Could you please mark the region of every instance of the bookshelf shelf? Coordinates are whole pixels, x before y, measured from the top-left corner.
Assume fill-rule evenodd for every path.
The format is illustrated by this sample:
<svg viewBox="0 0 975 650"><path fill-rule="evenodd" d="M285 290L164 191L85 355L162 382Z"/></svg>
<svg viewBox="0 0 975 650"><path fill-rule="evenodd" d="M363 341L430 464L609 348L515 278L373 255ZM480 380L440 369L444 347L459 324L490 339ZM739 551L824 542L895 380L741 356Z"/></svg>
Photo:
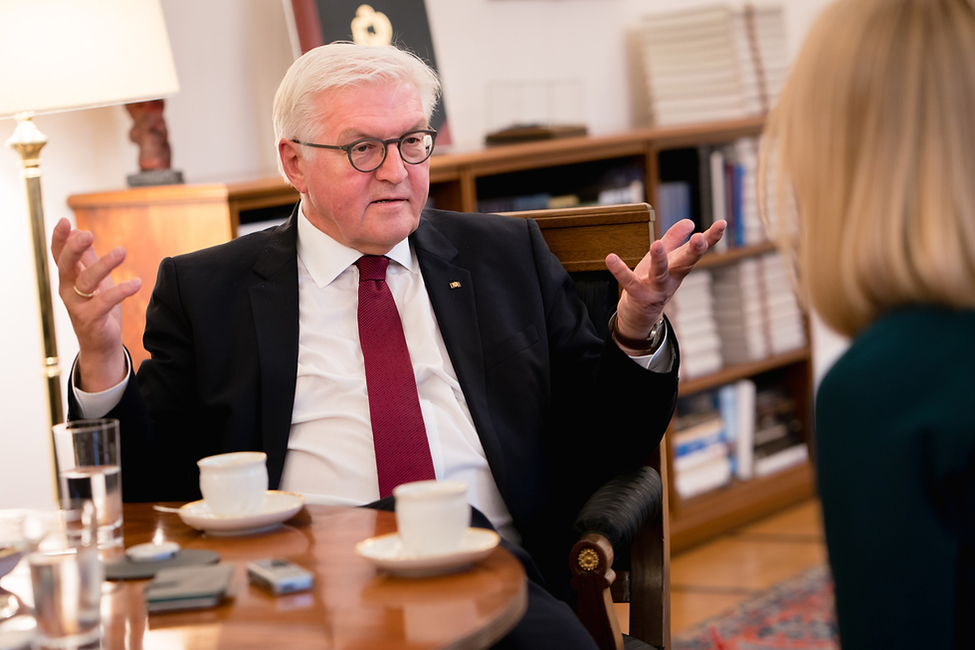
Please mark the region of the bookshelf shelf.
<svg viewBox="0 0 975 650"><path fill-rule="evenodd" d="M430 159L431 201L439 208L475 212L484 192L495 192L510 182L524 192L559 191L621 165L638 171L645 195L638 200L657 205L661 151L723 143L760 133L764 118L753 118L638 130L597 137L575 137L491 147L476 151L439 154ZM128 189L79 195L68 198L80 228L91 230L102 243L124 243L130 255L114 275L117 281L139 276L150 287L162 258L221 243L237 235L240 225L286 217L297 198L295 190L278 178L269 178L247 182ZM813 493L812 474L807 463L761 479L737 482L710 493L682 501L671 486L669 503L674 549L682 548L788 505ZM807 410L811 393L811 350L807 347L759 361L725 367L714 373L681 382L680 395L688 395L761 374L779 377L801 409ZM140 343L149 290L124 303L123 337L136 365L147 356ZM699 268L720 268L775 250L771 243L708 254ZM632 250L621 251L632 265L646 252L651 241L645 224L627 223L613 227L633 229ZM602 268L602 259L574 249L558 253L570 271L597 271ZM544 231L554 251L559 247L558 228ZM811 420L806 416L807 436L811 435ZM602 236L595 227L591 237Z"/></svg>
<svg viewBox="0 0 975 650"><path fill-rule="evenodd" d="M781 509L814 495L814 481L810 463L805 463L781 471L769 476L742 481L735 480L728 486L681 502L679 517L671 510L670 530L672 550L687 548L705 541L723 532L755 520L772 511Z"/></svg>
<svg viewBox="0 0 975 650"><path fill-rule="evenodd" d="M752 362L727 366L716 372L705 376L683 381L680 385L680 395L687 395L730 383L745 378L757 375L779 368L799 363L804 363L810 358L811 349L807 346L798 349Z"/></svg>

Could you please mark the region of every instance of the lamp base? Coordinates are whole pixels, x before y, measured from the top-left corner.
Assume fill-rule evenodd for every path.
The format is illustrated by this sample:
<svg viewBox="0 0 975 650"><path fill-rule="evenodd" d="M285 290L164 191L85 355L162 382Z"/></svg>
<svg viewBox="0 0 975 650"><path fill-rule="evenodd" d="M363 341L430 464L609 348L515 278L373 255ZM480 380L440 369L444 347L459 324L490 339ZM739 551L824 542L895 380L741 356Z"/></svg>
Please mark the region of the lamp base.
<svg viewBox="0 0 975 650"><path fill-rule="evenodd" d="M154 170L145 170L138 173L127 176L127 183L129 187L151 186L162 185L183 184L183 179L182 172L170 169L158 169Z"/></svg>

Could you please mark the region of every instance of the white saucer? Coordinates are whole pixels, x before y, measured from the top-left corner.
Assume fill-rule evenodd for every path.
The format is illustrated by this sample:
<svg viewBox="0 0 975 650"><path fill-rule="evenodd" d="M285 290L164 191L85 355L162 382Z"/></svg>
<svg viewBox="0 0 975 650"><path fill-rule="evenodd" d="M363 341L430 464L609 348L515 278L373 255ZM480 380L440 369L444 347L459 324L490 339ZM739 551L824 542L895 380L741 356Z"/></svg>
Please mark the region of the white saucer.
<svg viewBox="0 0 975 650"><path fill-rule="evenodd" d="M304 505L303 495L287 492L269 490L261 507L257 512L245 515L217 515L211 512L204 500L188 503L179 508L178 514L182 521L191 527L213 535L241 535L267 531L275 528L298 513Z"/></svg>
<svg viewBox="0 0 975 650"><path fill-rule="evenodd" d="M500 542L499 536L493 531L477 528L469 528L459 550L455 552L436 556L418 556L404 551L398 533L392 533L365 540L356 545L355 551L375 566L395 575L409 577L418 577L435 575L463 570L475 562L486 558Z"/></svg>

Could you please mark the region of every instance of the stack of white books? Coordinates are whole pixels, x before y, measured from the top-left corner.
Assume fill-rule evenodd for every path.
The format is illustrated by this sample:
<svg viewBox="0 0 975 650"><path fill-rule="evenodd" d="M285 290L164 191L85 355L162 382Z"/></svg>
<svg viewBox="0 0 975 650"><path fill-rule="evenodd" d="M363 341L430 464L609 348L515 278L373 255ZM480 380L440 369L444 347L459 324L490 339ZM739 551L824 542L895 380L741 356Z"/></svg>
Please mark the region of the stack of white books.
<svg viewBox="0 0 975 650"><path fill-rule="evenodd" d="M714 313L722 344L722 354L726 363L733 364L759 360L770 355L765 331L763 282L760 276L761 266L757 258L749 258L741 261L737 264L713 270Z"/></svg>
<svg viewBox="0 0 975 650"><path fill-rule="evenodd" d="M714 314L722 344L722 353L725 363L741 363L757 360L803 347L806 343L804 319L779 254L775 252L744 260L737 264L713 270Z"/></svg>
<svg viewBox="0 0 975 650"><path fill-rule="evenodd" d="M716 6L645 16L635 29L635 64L645 80L644 93L649 100L653 124L664 125L738 118L766 112L774 102L785 78L788 64L782 8L778 6L746 7Z"/></svg>
<svg viewBox="0 0 975 650"><path fill-rule="evenodd" d="M760 6L747 4L730 12L730 22L746 96L746 104L751 112L768 112L784 85L788 72L788 56L783 8L779 5L768 4Z"/></svg>
<svg viewBox="0 0 975 650"><path fill-rule="evenodd" d="M765 287L768 341L771 354L780 354L806 346L806 333L803 315L782 259L778 253L769 253L758 258L762 271Z"/></svg>
<svg viewBox="0 0 975 650"><path fill-rule="evenodd" d="M710 272L706 270L694 270L686 277L665 310L674 329L679 343L681 358L680 374L684 378L691 378L717 371L722 367L724 362L721 354L722 342L719 336L714 314Z"/></svg>

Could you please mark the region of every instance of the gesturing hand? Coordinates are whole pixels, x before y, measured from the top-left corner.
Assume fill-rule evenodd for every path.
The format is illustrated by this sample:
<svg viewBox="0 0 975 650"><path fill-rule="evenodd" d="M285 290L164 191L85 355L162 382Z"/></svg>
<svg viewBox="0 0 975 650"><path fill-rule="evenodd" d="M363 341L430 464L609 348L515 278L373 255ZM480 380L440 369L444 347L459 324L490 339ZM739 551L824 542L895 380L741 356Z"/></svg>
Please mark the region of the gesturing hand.
<svg viewBox="0 0 975 650"><path fill-rule="evenodd" d="M632 271L615 253L606 257L606 265L622 287L623 291L617 309L617 331L625 337L636 339L646 339L655 323L659 320L667 303L671 299L683 280L705 253L721 239L727 227L726 221L717 221L704 232L692 234L695 223L686 219L676 223L658 240L652 243L648 252Z"/></svg>
<svg viewBox="0 0 975 650"><path fill-rule="evenodd" d="M125 260L125 249L118 247L99 257L93 248L94 238L90 232L72 229L68 219L62 219L56 226L53 233L51 249L58 268L59 280L59 295L67 310L79 343L78 365L83 389L92 392L103 390L116 384L124 378L126 369L125 357L121 339L121 302L138 291L142 283L139 277L115 285L109 274Z"/></svg>

